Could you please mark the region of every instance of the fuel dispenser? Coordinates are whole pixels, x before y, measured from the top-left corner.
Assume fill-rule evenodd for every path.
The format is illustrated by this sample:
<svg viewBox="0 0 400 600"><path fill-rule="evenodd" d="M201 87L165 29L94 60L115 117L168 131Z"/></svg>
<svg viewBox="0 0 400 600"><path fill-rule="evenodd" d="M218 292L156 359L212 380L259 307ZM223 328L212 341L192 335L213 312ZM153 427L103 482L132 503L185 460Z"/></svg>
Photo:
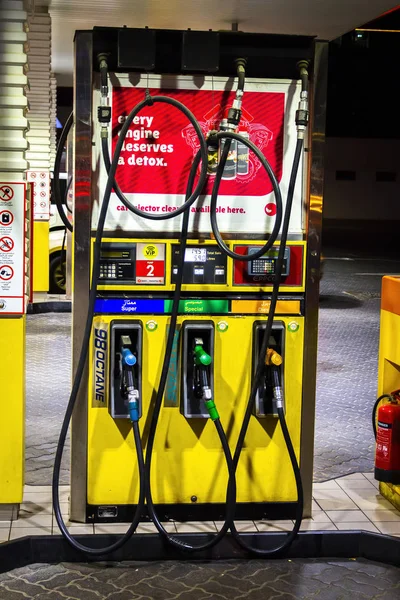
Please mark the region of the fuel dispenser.
<svg viewBox="0 0 400 600"><path fill-rule="evenodd" d="M121 546L136 528L140 519L151 518L163 538L185 552L212 547L228 532L249 551L268 556L285 550L297 535L303 514L310 514L312 471L313 385L315 381L315 307L306 299L318 286L315 267L317 229L310 230L311 216L322 207L316 193L312 209L308 200L311 147L308 132L309 68L317 75L326 46L308 38L252 34L100 28L76 34L74 220L74 383L58 446L53 481L55 517L68 542L90 554L103 554ZM86 522L131 522L127 534L105 549L87 549L71 538L63 524L58 497L58 481L63 445L72 418L71 519ZM247 546L235 528L234 520L267 518L296 518L294 529L277 549L267 550ZM223 520L221 531L198 547L167 534L162 522L169 520Z"/></svg>

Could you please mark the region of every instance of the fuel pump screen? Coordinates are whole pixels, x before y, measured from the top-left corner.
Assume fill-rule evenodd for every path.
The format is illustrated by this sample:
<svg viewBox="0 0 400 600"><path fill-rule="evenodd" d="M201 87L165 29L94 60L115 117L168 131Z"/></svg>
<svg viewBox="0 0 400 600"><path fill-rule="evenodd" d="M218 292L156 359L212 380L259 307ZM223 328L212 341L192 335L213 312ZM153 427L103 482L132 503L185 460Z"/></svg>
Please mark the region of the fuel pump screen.
<svg viewBox="0 0 400 600"><path fill-rule="evenodd" d="M130 252L125 252L105 251L101 251L101 258L130 258Z"/></svg>
<svg viewBox="0 0 400 600"><path fill-rule="evenodd" d="M268 253L257 259L248 262L248 275L253 276L265 275L266 276L272 276L275 274L275 270L278 257L278 250L270 250ZM290 248L285 248L282 272L282 277L286 277L289 273L290 263ZM248 251L249 254L254 253L260 248L258 247L250 247Z"/></svg>
<svg viewBox="0 0 400 600"><path fill-rule="evenodd" d="M206 248L187 248L185 251L185 262L206 262L207 258L207 252Z"/></svg>
<svg viewBox="0 0 400 600"><path fill-rule="evenodd" d="M183 274L183 284L203 284L207 285L218 284L226 284L227 280L227 258L216 245L209 245L205 247L189 246L185 251L185 260ZM179 245L172 245L172 268L171 279L172 283L176 283L176 277L178 270L179 250Z"/></svg>
<svg viewBox="0 0 400 600"><path fill-rule="evenodd" d="M121 284L129 282L133 283L135 276L135 266L136 246L135 244L104 242L101 250L100 261L100 279L102 283L106 283Z"/></svg>

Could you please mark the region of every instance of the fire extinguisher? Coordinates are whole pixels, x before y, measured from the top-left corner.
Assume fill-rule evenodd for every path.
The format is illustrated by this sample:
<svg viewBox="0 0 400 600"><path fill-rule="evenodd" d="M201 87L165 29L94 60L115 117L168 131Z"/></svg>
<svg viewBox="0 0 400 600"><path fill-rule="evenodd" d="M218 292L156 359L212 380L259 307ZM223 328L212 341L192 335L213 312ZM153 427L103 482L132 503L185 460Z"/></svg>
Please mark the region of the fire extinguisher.
<svg viewBox="0 0 400 600"><path fill-rule="evenodd" d="M373 428L376 441L375 466L375 479L382 482L390 483L396 485L400 485L400 389L390 394L385 394L379 397L375 403L372 416ZM389 402L380 406L380 402L386 398Z"/></svg>

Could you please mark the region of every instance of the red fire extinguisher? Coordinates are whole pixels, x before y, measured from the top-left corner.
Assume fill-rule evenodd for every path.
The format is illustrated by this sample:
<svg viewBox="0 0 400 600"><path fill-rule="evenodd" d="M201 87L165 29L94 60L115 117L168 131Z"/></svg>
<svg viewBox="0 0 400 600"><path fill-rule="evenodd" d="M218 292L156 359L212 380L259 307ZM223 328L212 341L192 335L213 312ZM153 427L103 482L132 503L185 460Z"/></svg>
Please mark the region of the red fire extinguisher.
<svg viewBox="0 0 400 600"><path fill-rule="evenodd" d="M400 389L390 394L386 394L378 398L374 406L373 415L373 424L376 441L375 466L375 479L379 481L400 485ZM379 406L376 423L376 413L379 403L384 399L389 399L388 403Z"/></svg>

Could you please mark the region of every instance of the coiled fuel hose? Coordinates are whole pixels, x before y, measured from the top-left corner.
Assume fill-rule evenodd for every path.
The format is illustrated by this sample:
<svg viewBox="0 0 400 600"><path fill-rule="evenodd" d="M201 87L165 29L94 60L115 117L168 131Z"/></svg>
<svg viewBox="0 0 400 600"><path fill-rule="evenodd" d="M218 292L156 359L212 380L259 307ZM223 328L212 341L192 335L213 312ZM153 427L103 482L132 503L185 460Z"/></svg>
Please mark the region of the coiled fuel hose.
<svg viewBox="0 0 400 600"><path fill-rule="evenodd" d="M262 341L256 372L234 455L235 472L240 459L258 388L263 381L265 365L265 359L273 324L278 297L290 220L291 211L298 169L301 157L303 143L303 139L298 139L296 146L283 222L273 287L267 321ZM287 425L282 403L277 404L277 410L280 423L295 479L297 494L295 526L283 542L278 547L265 550L249 545L238 532L234 524L231 526L232 535L242 548L254 554L267 557L272 557L285 552L293 542L301 526L304 504L302 480L300 470Z"/></svg>
<svg viewBox="0 0 400 600"><path fill-rule="evenodd" d="M160 380L151 416L145 461L146 473L146 498L149 514L159 533L173 546L186 552L204 551L216 545L233 525L233 521L236 503L236 491L235 468L226 436L218 415L213 421L221 442L228 471L228 481L226 499L226 512L224 524L218 533L210 537L209 541L197 546L191 545L168 533L165 529L157 514L152 495L150 481L153 450L158 423L169 370L179 307L183 277L184 257L188 230L189 211L184 211L177 278L175 285L171 315L165 353ZM217 139L229 138L224 151L227 156L231 139L241 139L256 154L272 183L276 201L277 213L273 231L267 243L262 249L261 255L265 253L277 239L282 218L282 200L279 185L270 165L260 150L251 142L234 133L222 132L215 135ZM145 218L163 220L163 216L151 215L138 210L125 197L114 180L113 187L118 197L132 212ZM102 142L103 159L108 173L112 176L108 151L108 143L104 135ZM198 152L190 174L187 194L191 194L197 167L201 156ZM225 161L223 160L217 173L218 184L221 180ZM215 195L214 200L215 206L219 185L214 186ZM117 147L114 154L113 162L118 158ZM170 218L176 217L179 211L174 211Z"/></svg>
<svg viewBox="0 0 400 600"><path fill-rule="evenodd" d="M109 202L114 183L118 162L119 155L128 130L134 118L144 107L158 102L172 105L185 114L193 126L199 139L200 145L199 157L202 162L199 178L194 191L192 191L193 183L198 163L193 167L190 182L191 187L184 204L171 215L167 214L164 218L171 218L183 212L188 215L188 211L203 189L207 175L207 146L200 127L191 112L179 102L171 98L160 96L148 97L132 110L122 128L110 168L98 221L94 246L93 264L87 316L81 349L72 389L63 421L56 451L52 483L53 505L56 519L61 532L70 545L80 551L92 556L101 556L114 552L130 539L138 524L145 504L146 491L145 478L145 466L138 422L133 422L133 430L139 473L139 497L132 523L126 533L114 543L106 547L100 548L94 548L83 545L71 536L66 526L61 512L59 494L59 480L63 451L69 426L84 372L89 349L97 290L97 284L100 272L101 244Z"/></svg>
<svg viewBox="0 0 400 600"><path fill-rule="evenodd" d="M291 172L284 216L269 311L255 375L234 455L234 465L236 471L242 452L247 431L253 411L257 391L264 378L265 359L274 320L282 272L296 182L303 147L304 133L308 123L308 65L307 61L301 61L299 65L302 84L301 98L299 108L296 114L296 122L298 135ZM303 488L300 470L287 425L283 405L283 399L276 400L278 416L291 464L295 480L297 493L296 516L293 529L279 546L269 549L262 549L249 545L238 532L233 522L231 529L233 537L241 547L247 551L260 556L271 557L282 554L288 549L295 539L301 525L304 506ZM227 138L223 150L220 163L218 167L211 198L211 223L216 242L223 252L236 260L252 260L263 255L271 247L270 240L256 253L244 257L231 251L223 241L218 228L216 211L218 192L230 145L232 139L238 139L254 151L248 140L236 134L226 132L215 134L218 139Z"/></svg>
<svg viewBox="0 0 400 600"><path fill-rule="evenodd" d="M253 553L273 555L286 549L293 540L299 528L298 517L293 531L279 548L265 552L244 544L233 523L236 500L236 488L235 473L242 449L258 386L263 376L265 354L270 336L278 294L295 183L301 152L301 144L297 144L287 203L270 309L254 383L233 460L230 451L226 436L218 417L213 419L222 445L228 470L227 503L226 518L222 529L207 542L198 546L192 546L168 534L157 515L152 497L150 482L151 462L155 438L170 362L180 300L190 207L197 199L205 185L207 169L207 147L199 126L188 109L172 98L160 96L148 97L138 105L131 112L124 124L111 163L108 151L108 138L102 134L102 149L104 162L108 173L108 178L96 234L91 288L90 292L88 315L80 359L57 450L53 480L53 502L57 521L63 534L72 546L90 554L103 555L120 548L132 534L139 521L144 502L143 493L144 488L150 515L157 529L170 544L182 550L190 552L208 549L220 541L229 528L240 545ZM112 189L131 212L143 218L157 220L173 218L183 213L183 218L177 281L175 286L166 349L160 381L152 413L145 461L143 469L141 446L137 450L139 465L140 486L139 501L132 524L125 535L114 544L106 548L98 549L84 547L71 537L64 523L59 509L58 486L62 452L73 408L82 377L90 339L100 262L100 247L108 205ZM139 210L126 199L115 181L118 160L126 134L134 118L144 106L152 105L155 101L173 105L184 113L193 125L200 140L200 150L192 166L189 178L185 203L172 213L164 215L152 215ZM232 138L239 140L256 154L271 180L275 194L277 213L273 231L265 245L255 254L250 255L252 260L266 253L277 239L282 217L282 203L280 189L271 167L259 149L248 140L237 134L227 131L216 134L217 140L226 138L224 149L214 184L211 203L212 228L218 244L224 252L239 260L250 260L250 257L230 254L219 233L216 218L216 206L219 187ZM295 475L298 493L298 514L301 520L303 507L301 478L282 407L278 409L279 418ZM199 161L202 165L200 174L194 193L193 186ZM134 422L134 432L138 427Z"/></svg>
<svg viewBox="0 0 400 600"><path fill-rule="evenodd" d="M72 111L69 115L61 133L59 141L57 145L56 155L54 164L53 179L53 189L55 202L60 218L67 229L71 232L73 231L73 227L65 212L61 195L60 182L61 159L66 141L72 128L74 117ZM66 197L70 186L68 182L66 195ZM64 198L64 201L68 208L68 204Z"/></svg>
<svg viewBox="0 0 400 600"><path fill-rule="evenodd" d="M151 416L146 452L145 469L146 500L150 517L160 534L173 546L182 551L191 552L209 549L218 543L223 538L230 527L234 516L236 501L236 491L235 470L227 438L214 404L211 411L213 415L212 419L218 434L223 450L228 472L228 480L226 504L226 517L223 525L218 533L212 536L210 540L203 544L196 546L191 545L168 533L164 527L157 514L153 500L150 482L153 451L166 383L168 376L177 322L183 277L184 260L187 240L190 209L184 210L180 240L178 268L173 297L170 320L160 380ZM200 162L203 158L202 149L199 149L190 171L186 195L186 199L191 197L197 170ZM107 141L103 141L102 145L104 162L109 175L112 175ZM169 218L175 218L177 211L175 211ZM114 155L114 161L117 152L116 148Z"/></svg>

